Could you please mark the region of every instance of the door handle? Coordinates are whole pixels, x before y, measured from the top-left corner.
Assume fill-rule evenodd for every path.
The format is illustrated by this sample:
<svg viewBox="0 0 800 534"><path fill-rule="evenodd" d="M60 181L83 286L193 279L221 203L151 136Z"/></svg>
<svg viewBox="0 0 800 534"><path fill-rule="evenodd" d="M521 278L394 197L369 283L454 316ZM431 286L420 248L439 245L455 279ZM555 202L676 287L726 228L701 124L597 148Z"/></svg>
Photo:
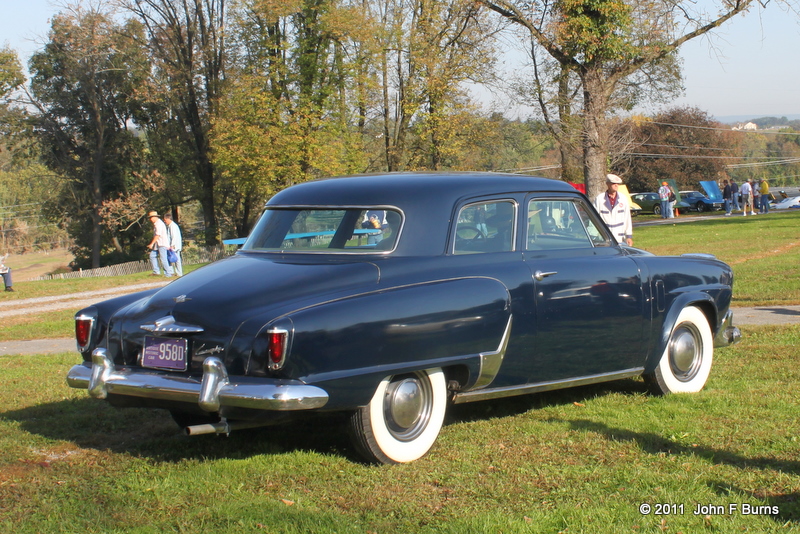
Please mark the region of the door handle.
<svg viewBox="0 0 800 534"><path fill-rule="evenodd" d="M533 275L534 279L538 281L540 281L547 277L557 274L557 272L555 271L547 272L543 272L539 270L537 270Z"/></svg>

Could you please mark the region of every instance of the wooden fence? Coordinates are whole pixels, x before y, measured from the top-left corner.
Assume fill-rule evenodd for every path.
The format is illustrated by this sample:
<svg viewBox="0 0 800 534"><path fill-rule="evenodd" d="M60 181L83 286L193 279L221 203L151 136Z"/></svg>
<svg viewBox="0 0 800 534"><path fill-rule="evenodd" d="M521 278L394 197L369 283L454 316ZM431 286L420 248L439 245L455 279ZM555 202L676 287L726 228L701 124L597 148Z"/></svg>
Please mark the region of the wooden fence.
<svg viewBox="0 0 800 534"><path fill-rule="evenodd" d="M32 280L43 280L64 279L117 276L145 272L153 269L149 260L141 260L93 269L83 269L71 272L45 275ZM213 262L235 253L236 247L218 245L218 246L199 249L187 249L182 253L183 265L189 265Z"/></svg>

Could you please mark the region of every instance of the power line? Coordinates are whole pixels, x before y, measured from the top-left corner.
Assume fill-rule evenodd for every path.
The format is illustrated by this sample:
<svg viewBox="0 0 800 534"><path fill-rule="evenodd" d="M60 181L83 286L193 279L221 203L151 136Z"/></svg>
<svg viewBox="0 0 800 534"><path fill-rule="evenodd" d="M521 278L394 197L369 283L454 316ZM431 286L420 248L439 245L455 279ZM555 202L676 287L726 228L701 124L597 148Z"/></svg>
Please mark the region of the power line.
<svg viewBox="0 0 800 534"><path fill-rule="evenodd" d="M678 124L649 121L646 124L653 124L665 126L678 127L707 130L740 133L757 133L775 135L790 135L799 136L800 132L781 132L770 130L735 130L731 128L725 128L701 126L694 125Z"/></svg>

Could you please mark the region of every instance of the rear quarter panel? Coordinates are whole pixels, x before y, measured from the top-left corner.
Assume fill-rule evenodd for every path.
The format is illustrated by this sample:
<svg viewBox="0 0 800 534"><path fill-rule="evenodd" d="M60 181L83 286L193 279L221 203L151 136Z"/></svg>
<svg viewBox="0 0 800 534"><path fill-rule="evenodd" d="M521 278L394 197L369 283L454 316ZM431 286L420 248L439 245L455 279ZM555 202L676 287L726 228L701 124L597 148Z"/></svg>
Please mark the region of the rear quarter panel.
<svg viewBox="0 0 800 534"><path fill-rule="evenodd" d="M379 381L388 376L432 367L463 366L474 381L479 369L479 353L497 349L510 315L510 299L506 287L496 279L484 277L468 277L407 285L358 295L296 311L289 316L294 329L291 353L284 371L286 375L324 388L330 395L329 409L367 404Z"/></svg>

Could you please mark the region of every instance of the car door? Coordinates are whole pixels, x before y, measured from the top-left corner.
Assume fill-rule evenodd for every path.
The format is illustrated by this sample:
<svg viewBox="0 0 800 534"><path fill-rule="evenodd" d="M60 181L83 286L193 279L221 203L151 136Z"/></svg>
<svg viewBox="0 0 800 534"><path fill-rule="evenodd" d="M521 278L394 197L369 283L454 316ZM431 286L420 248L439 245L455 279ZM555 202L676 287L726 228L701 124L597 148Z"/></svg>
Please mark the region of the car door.
<svg viewBox="0 0 800 534"><path fill-rule="evenodd" d="M534 323L532 340L524 347L529 368L529 382L557 381L617 372L641 366L643 359L645 325L649 315L646 311L639 268L623 247L618 246L599 220L597 214L582 197L544 197L532 196L526 202L527 229L524 257L533 281L535 310L531 316Z"/></svg>

